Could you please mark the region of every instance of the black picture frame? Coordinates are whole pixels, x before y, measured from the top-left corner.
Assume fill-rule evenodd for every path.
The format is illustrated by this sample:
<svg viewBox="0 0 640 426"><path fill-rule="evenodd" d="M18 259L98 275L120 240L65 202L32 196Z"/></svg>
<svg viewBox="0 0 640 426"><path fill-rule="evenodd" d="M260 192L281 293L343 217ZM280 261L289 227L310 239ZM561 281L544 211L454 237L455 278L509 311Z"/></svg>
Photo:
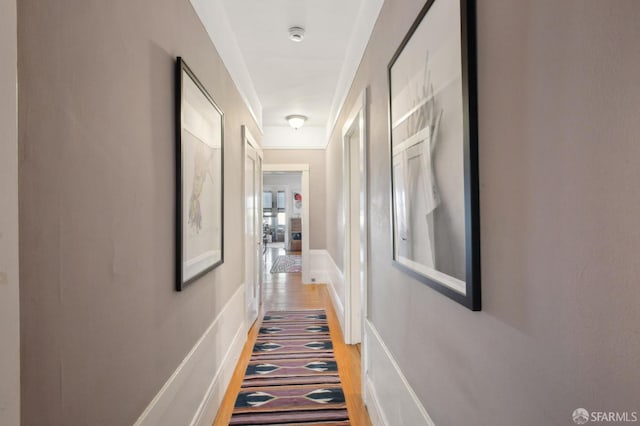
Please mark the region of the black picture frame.
<svg viewBox="0 0 640 426"><path fill-rule="evenodd" d="M182 57L177 57L175 77L176 94L175 98L176 146L176 195L175 202L176 206L175 235L176 244L175 277L175 290L180 291L224 262L224 113Z"/></svg>
<svg viewBox="0 0 640 426"><path fill-rule="evenodd" d="M390 167L391 171L391 218L393 265L442 294L474 311L481 309L480 237L477 110L477 88L475 0L428 0L413 23L388 65L389 98L388 102Z"/></svg>

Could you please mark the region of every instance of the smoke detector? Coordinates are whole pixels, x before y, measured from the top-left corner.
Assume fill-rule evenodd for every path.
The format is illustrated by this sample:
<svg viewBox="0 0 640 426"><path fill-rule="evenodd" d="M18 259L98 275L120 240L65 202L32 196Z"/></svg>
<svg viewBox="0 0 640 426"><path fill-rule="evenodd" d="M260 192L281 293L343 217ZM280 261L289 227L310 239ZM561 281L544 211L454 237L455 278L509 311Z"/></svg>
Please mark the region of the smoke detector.
<svg viewBox="0 0 640 426"><path fill-rule="evenodd" d="M298 26L294 26L289 28L289 39L295 42L301 42L304 38L305 31L304 28Z"/></svg>

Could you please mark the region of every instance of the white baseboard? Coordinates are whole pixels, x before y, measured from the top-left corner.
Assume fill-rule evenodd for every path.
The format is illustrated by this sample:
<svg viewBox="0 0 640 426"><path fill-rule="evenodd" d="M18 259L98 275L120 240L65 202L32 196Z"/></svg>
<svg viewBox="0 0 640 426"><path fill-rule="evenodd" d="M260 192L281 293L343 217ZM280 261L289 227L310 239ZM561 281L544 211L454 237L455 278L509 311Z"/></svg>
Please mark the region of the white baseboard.
<svg viewBox="0 0 640 426"><path fill-rule="evenodd" d="M328 291L331 297L339 322L342 331L344 336L345 331L344 284L344 277L342 272L338 267L330 254L327 250L310 250L311 260L311 277L316 279L316 282L322 283L326 283Z"/></svg>
<svg viewBox="0 0 640 426"><path fill-rule="evenodd" d="M329 283L329 277L327 264L327 260L328 252L325 250L321 250L315 249L313 250L309 250L310 268L310 281L314 283Z"/></svg>
<svg viewBox="0 0 640 426"><path fill-rule="evenodd" d="M374 326L370 321L365 320L365 349L367 356L364 381L366 385L365 394L365 399L373 425L393 426L402 424L420 426L435 426L433 421L416 395Z"/></svg>
<svg viewBox="0 0 640 426"><path fill-rule="evenodd" d="M344 306L341 301L332 282L327 283L327 289L331 297L333 305L344 337L345 331L345 319Z"/></svg>
<svg viewBox="0 0 640 426"><path fill-rule="evenodd" d="M203 400L191 423L194 426L212 426L228 387L247 338L247 329L246 325L243 327L239 327L235 335L219 370L219 374L216 374L212 380Z"/></svg>
<svg viewBox="0 0 640 426"><path fill-rule="evenodd" d="M366 379L365 388L365 398L367 410L372 424L373 426L386 425L390 424L386 419L383 412L381 410L381 406L374 389L373 385L369 379Z"/></svg>
<svg viewBox="0 0 640 426"><path fill-rule="evenodd" d="M225 393L247 337L244 311L245 289L244 283L234 294L182 362L153 399L135 423L135 426L211 425Z"/></svg>
<svg viewBox="0 0 640 426"><path fill-rule="evenodd" d="M345 325L346 321L345 316L345 280L343 274L328 251L325 251L325 261L327 266L329 279L328 282L328 289L332 299L333 303L342 331L343 335L345 335Z"/></svg>

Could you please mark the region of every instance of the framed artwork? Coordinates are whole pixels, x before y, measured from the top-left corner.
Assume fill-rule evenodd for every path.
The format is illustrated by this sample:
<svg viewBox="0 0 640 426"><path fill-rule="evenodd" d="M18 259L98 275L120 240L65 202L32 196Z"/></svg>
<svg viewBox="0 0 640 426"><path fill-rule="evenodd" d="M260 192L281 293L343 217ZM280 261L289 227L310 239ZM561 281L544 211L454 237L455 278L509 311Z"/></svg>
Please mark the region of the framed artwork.
<svg viewBox="0 0 640 426"><path fill-rule="evenodd" d="M298 217L302 215L302 194L298 192L293 192L293 215Z"/></svg>
<svg viewBox="0 0 640 426"><path fill-rule="evenodd" d="M443 294L473 310L481 310L480 281L478 167L475 38L475 4L473 0L428 0L400 45L388 66L390 132L392 236L394 265Z"/></svg>
<svg viewBox="0 0 640 426"><path fill-rule="evenodd" d="M179 292L186 286L223 263L223 161L224 115L211 96L182 58L178 56L176 71L176 128L177 132L176 179L176 288Z"/></svg>

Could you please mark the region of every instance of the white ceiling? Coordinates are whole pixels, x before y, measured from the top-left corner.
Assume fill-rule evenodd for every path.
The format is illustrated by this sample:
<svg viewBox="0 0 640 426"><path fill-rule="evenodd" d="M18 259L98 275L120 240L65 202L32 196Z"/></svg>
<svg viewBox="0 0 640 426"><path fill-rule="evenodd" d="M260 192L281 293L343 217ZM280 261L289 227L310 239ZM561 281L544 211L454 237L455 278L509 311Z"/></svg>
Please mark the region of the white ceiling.
<svg viewBox="0 0 640 426"><path fill-rule="evenodd" d="M326 125L347 47L353 31L353 26L362 0L223 0L225 9L263 108L263 125L268 126L287 126L285 116L292 114L302 114L310 117L305 125L314 126ZM288 39L288 28L296 25L305 28L306 32L303 42L294 42Z"/></svg>
<svg viewBox="0 0 640 426"><path fill-rule="evenodd" d="M310 117L304 126L320 126L330 130L347 93L384 0L191 0L226 65L261 127L287 126L285 115L302 114ZM300 26L306 29L304 41L297 43L288 39L288 29L292 26Z"/></svg>

